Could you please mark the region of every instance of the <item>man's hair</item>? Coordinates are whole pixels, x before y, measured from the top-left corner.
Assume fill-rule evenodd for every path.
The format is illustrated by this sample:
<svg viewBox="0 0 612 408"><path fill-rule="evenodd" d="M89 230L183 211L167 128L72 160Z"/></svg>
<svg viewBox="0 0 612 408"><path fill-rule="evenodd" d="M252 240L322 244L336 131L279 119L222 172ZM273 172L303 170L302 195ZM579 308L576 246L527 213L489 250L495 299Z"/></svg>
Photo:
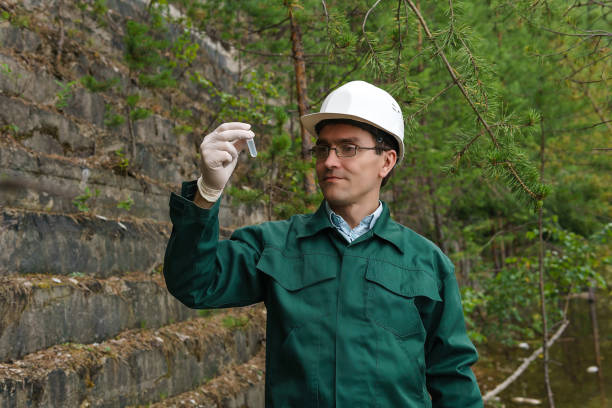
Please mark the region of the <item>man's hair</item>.
<svg viewBox="0 0 612 408"><path fill-rule="evenodd" d="M342 118L337 119L326 119L319 122L315 125L315 130L318 136L325 126L335 124L342 124L351 125L362 129L370 133L374 137L375 145L377 147L376 154L382 154L382 150L395 150L399 158L399 146L397 140L390 134L370 124L350 119ZM394 168L382 179L381 187L385 186L385 185L393 173Z"/></svg>

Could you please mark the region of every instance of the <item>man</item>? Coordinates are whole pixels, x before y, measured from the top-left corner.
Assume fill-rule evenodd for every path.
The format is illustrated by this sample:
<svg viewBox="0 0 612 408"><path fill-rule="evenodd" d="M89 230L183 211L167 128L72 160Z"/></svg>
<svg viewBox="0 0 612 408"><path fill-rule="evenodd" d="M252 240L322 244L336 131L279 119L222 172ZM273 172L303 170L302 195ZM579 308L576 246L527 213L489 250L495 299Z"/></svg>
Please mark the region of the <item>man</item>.
<svg viewBox="0 0 612 408"><path fill-rule="evenodd" d="M398 104L388 93L364 81L353 81L335 90L325 100L320 112L300 118L308 131L318 136L314 152L318 181L325 199L315 214L297 215L285 221L270 222L235 230L230 240L218 241L219 198L246 141L254 136L248 124L226 123L205 137L201 145L202 175L197 182L184 183L181 197L173 193L170 202L173 231L166 251L164 273L169 291L186 305L195 308L216 308L241 306L263 301L267 308L266 407L483 407L480 392L470 367L478 357L467 335L452 263L433 243L391 220L388 207L379 200L380 188L403 155L403 119Z"/></svg>

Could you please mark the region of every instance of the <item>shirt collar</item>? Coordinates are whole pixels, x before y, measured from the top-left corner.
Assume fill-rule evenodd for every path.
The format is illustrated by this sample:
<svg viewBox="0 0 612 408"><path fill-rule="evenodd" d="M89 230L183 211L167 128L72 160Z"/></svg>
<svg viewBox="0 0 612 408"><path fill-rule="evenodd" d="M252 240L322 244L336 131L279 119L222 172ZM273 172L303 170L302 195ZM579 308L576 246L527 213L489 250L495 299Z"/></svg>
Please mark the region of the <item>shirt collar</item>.
<svg viewBox="0 0 612 408"><path fill-rule="evenodd" d="M327 201L325 201L325 208L332 224L349 242L351 242L372 229L382 212L382 204L379 200L379 205L375 211L362 219L358 225L353 228L339 215L332 210Z"/></svg>
<svg viewBox="0 0 612 408"><path fill-rule="evenodd" d="M372 230L373 234L386 241L392 244L400 253L404 254L404 241L402 227L391 219L389 208L385 202L381 202L382 206L381 213ZM296 239L305 238L316 234L325 229L332 229L334 228L327 213L325 206L325 201L323 201L316 212L302 219L296 226Z"/></svg>

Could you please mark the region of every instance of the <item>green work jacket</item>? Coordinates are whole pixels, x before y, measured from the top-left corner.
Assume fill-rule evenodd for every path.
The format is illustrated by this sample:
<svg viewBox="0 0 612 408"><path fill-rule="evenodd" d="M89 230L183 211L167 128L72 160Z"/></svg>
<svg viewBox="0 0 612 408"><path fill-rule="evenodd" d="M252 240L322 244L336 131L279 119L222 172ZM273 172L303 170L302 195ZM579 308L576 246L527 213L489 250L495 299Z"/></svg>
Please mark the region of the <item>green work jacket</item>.
<svg viewBox="0 0 612 408"><path fill-rule="evenodd" d="M266 407L331 407L346 408L369 407L437 407L470 408L483 406L480 391L470 366L477 360L477 352L467 336L457 283L452 263L433 243L391 219L387 205L372 230L348 244L333 227L322 204L314 214L292 216L289 220L265 223L236 230L229 240L219 240L218 202L209 210L200 209L191 200L197 187L191 182L184 183L181 195L171 194L170 213L173 229L166 251L163 271L169 292L190 308L221 308L247 305L263 301L267 309L266 368Z"/></svg>

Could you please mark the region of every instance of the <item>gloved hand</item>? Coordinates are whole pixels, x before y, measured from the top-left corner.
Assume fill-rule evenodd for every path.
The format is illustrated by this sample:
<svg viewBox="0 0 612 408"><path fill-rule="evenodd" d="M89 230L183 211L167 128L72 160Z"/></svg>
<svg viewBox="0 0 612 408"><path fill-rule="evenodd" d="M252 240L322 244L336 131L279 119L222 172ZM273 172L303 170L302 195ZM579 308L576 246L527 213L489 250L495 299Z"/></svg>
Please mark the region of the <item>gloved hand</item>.
<svg viewBox="0 0 612 408"><path fill-rule="evenodd" d="M200 194L206 201L213 202L217 201L236 166L239 153L246 145L246 140L254 137L254 133L250 130L251 126L249 124L238 122L230 122L222 124L204 138L200 146L201 159L200 164L201 175L197 183Z"/></svg>

